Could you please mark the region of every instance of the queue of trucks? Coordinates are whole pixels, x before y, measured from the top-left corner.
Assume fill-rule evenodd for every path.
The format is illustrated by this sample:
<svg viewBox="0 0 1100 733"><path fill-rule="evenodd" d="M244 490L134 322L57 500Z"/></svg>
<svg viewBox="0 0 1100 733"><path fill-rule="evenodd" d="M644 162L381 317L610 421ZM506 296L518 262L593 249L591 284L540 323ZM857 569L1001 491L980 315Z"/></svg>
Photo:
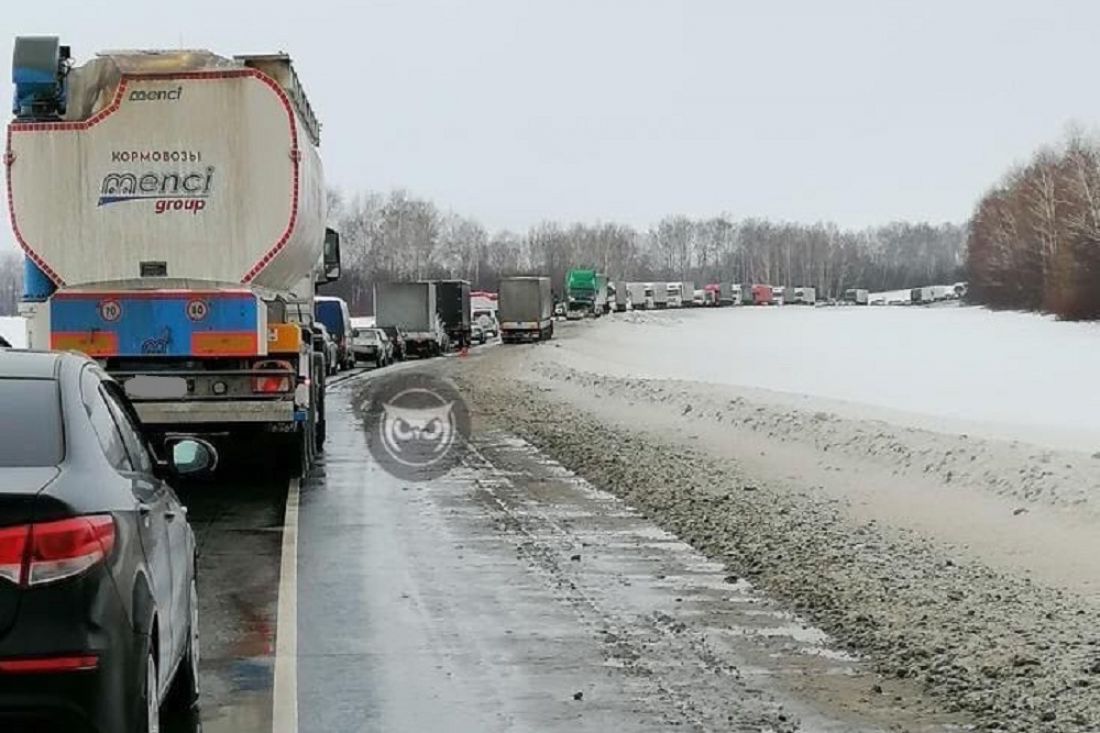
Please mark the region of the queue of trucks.
<svg viewBox="0 0 1100 733"><path fill-rule="evenodd" d="M164 444L183 435L269 444L294 476L306 472L324 443L326 377L354 363L350 312L344 300L317 292L341 276L340 235L324 225L328 216L320 155L320 126L289 57L283 54L220 56L204 51L107 52L77 67L56 37L18 38L13 65L16 96L4 157L12 228L25 255L24 294L20 306L31 349L79 350L96 359L123 387L152 436ZM373 294L376 327L398 336L409 355L436 356L498 332L505 344L552 338L556 303L549 277L504 277L494 298L478 293L476 309L468 281L450 280L378 283ZM567 273L561 307L566 319L599 317L612 311L706 306L816 304L814 288L747 283L637 282L615 281L593 268L576 268ZM951 295L922 287L912 291L912 303L932 302ZM867 306L867 290L848 289L843 301Z"/></svg>

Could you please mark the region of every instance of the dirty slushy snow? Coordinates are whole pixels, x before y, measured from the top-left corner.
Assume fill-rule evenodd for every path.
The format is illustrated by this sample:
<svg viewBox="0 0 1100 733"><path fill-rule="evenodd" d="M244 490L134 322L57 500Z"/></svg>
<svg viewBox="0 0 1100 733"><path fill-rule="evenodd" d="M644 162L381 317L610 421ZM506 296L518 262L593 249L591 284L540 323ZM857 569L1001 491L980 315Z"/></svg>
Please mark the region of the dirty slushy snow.
<svg viewBox="0 0 1100 733"><path fill-rule="evenodd" d="M1100 593L1100 460L1085 450L1098 426L1088 422L1092 394L1077 395L1096 360L1096 327L1054 323L1042 318L953 307L924 309L758 309L625 314L592 323L564 324L551 343L490 351L453 368L484 421L521 435L599 488L608 491L837 639L845 651L871 664L884 680L913 682L919 692L882 699L879 684L853 692L854 700L962 715L983 730L1089 731L1100 722L1100 642L1093 625ZM1052 349L1077 366L1055 365L1048 383L1042 360L1025 359L1027 349ZM929 348L946 359L926 370L898 350ZM968 370L1015 358L994 386ZM907 383L912 392L891 387L891 379Z"/></svg>

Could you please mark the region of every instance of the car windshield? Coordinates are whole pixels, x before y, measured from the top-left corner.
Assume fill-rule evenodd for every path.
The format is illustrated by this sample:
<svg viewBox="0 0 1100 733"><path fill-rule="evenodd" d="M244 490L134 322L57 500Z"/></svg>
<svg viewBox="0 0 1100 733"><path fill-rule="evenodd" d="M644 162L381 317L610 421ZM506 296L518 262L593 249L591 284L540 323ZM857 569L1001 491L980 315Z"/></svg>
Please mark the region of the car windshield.
<svg viewBox="0 0 1100 733"><path fill-rule="evenodd" d="M14 379L0 378L0 467L37 467L58 465L63 456L63 434L57 381L49 379Z"/></svg>
<svg viewBox="0 0 1100 733"><path fill-rule="evenodd" d="M373 343L378 341L379 337L377 332L373 330L355 330L353 336L354 340L359 343Z"/></svg>

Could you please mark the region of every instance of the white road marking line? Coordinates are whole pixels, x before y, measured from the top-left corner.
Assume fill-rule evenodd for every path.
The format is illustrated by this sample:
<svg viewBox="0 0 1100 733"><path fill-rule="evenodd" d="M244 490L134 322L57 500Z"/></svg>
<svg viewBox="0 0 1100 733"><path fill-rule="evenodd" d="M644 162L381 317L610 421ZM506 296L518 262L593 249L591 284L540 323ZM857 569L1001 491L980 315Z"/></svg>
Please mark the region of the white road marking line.
<svg viewBox="0 0 1100 733"><path fill-rule="evenodd" d="M291 479L287 496L282 543L276 631L276 642L273 691L273 733L298 733L297 682L297 552L300 479Z"/></svg>

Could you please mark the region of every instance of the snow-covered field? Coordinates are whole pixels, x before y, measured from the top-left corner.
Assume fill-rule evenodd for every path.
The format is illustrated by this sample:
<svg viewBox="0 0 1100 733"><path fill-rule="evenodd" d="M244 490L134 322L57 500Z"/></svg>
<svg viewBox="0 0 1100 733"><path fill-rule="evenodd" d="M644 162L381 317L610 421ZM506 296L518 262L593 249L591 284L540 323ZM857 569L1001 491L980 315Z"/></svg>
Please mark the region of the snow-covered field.
<svg viewBox="0 0 1100 733"><path fill-rule="evenodd" d="M1100 451L1100 391L1094 382L1100 370L1100 324L1061 323L1039 315L987 311L976 307L911 308L867 307L808 308L746 308L635 313L560 328L564 359L579 368L613 375L697 381L822 398L848 408L872 408L867 414L944 432L967 432L1077 450Z"/></svg>
<svg viewBox="0 0 1100 733"><path fill-rule="evenodd" d="M23 318L18 316L7 317L0 316L0 336L3 336L14 347L21 348L25 346L26 339L25 322Z"/></svg>

